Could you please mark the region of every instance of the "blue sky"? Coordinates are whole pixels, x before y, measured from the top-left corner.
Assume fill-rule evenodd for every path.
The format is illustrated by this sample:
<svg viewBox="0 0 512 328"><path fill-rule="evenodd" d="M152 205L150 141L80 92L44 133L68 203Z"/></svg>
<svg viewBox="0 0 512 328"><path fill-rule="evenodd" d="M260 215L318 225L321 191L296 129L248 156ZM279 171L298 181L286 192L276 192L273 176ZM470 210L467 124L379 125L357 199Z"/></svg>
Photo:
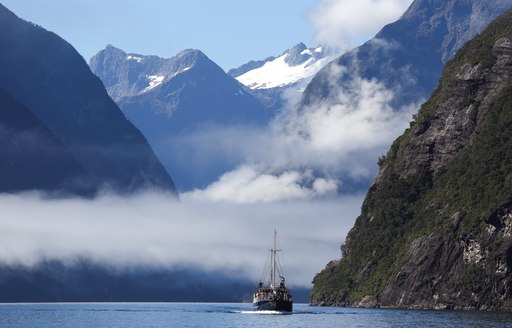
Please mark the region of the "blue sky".
<svg viewBox="0 0 512 328"><path fill-rule="evenodd" d="M225 70L237 67L251 60L263 59L269 56L278 55L299 42L303 42L311 47L327 43L332 46L344 49L356 46L370 38L385 24L394 21L413 0L218 0L212 1L198 0L0 0L0 2L22 18L33 22L57 33L73 45L87 61L108 43L127 51L169 58L184 49L191 48L200 49Z"/></svg>
<svg viewBox="0 0 512 328"><path fill-rule="evenodd" d="M58 34L75 46L86 60L110 43L126 51L158 55L162 57L171 57L181 50L188 48L195 48L203 51L213 60L225 69L233 68L253 59L265 58L271 55L276 55L299 42L311 43L313 36L313 29L311 24L306 18L308 12L319 0L260 0L256 1L226 0L206 1L200 0L38 0L2 0L3 4L22 18L38 24Z"/></svg>

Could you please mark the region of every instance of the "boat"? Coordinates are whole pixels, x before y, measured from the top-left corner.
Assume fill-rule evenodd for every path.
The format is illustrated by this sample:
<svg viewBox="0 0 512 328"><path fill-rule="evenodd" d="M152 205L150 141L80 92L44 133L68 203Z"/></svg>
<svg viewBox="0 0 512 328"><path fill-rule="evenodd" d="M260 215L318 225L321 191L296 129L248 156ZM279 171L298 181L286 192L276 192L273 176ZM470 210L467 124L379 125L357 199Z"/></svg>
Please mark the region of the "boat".
<svg viewBox="0 0 512 328"><path fill-rule="evenodd" d="M274 231L273 247L270 250L269 262L268 261L263 274L256 291L253 295L253 306L259 311L267 311L292 312L293 306L292 296L285 284L285 278L280 265L277 255L278 250L277 247L277 232ZM264 286L263 279L269 277L268 283ZM276 281L279 276L280 282L276 286ZM265 269L267 268L271 269L268 271Z"/></svg>

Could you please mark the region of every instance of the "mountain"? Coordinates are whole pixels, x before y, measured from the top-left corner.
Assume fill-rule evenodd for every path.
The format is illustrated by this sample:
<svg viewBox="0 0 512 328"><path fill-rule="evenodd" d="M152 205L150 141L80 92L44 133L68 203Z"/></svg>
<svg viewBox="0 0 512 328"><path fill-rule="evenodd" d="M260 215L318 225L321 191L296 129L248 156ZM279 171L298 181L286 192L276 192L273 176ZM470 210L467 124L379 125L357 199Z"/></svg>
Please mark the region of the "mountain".
<svg viewBox="0 0 512 328"><path fill-rule="evenodd" d="M379 160L380 170L365 198L361 213L342 247L342 259L332 262L313 279L312 304L323 305L478 310L512 310L512 193L512 29L512 10L493 22L481 35L468 42L445 67L437 89L422 107L408 130L394 142L386 156Z"/></svg>
<svg viewBox="0 0 512 328"><path fill-rule="evenodd" d="M87 259L80 258L70 261L47 260L32 266L16 265L1 265L0 270L0 302L5 303L30 302L240 302L251 298L256 283L235 270L205 270L197 267L141 266L119 267L97 263ZM308 301L308 292L307 288L293 288L295 301L304 303Z"/></svg>
<svg viewBox="0 0 512 328"><path fill-rule="evenodd" d="M19 265L3 265L0 269L0 301L7 302L138 302L241 302L244 293L251 293L254 283L234 272L227 278L224 271L209 272L196 268L147 267L137 266L122 268L114 268L110 265L98 264L86 259L76 259L71 263L56 260L42 262L32 267Z"/></svg>
<svg viewBox="0 0 512 328"><path fill-rule="evenodd" d="M428 98L438 82L443 66L455 53L463 45L474 36L480 32L494 19L512 6L512 1L508 0L485 1L477 0L415 0L399 20L384 27L374 38L363 45L339 57L318 72L306 88L301 103L301 107L315 106L317 102L336 104L340 101L337 96L344 90L349 90L353 79L359 77L380 82L388 89L393 92L394 98L391 104L397 111L403 106L415 104ZM346 67L345 74L340 74L340 67Z"/></svg>
<svg viewBox="0 0 512 328"><path fill-rule="evenodd" d="M145 188L157 188L168 191L174 192L175 188L173 182L149 146L143 135L128 121L107 93L102 83L90 70L87 64L74 48L60 37L38 26L21 19L0 4L0 72L0 89L4 90L35 115L62 143L72 156L101 186L120 192L129 192ZM59 183L58 179L53 183Z"/></svg>
<svg viewBox="0 0 512 328"><path fill-rule="evenodd" d="M60 194L75 194L84 195L93 194L99 186L97 182L73 156L59 139L28 109L5 91L0 89L0 182L0 192L8 193L32 190L40 190Z"/></svg>
<svg viewBox="0 0 512 328"><path fill-rule="evenodd" d="M166 134L172 125L173 132L190 129L190 125L205 122L229 123L234 122L248 122L267 123L272 113L264 109L256 99L244 90L243 85L226 75L223 70L200 51L191 49L182 51L172 58L166 59L155 56L147 56L136 54L129 54L109 45L90 60L90 68L103 81L108 92L129 118L140 118L133 122L143 126L148 123L140 120L141 112L146 113L145 119L161 122L157 129ZM154 130L149 133L155 134Z"/></svg>
<svg viewBox="0 0 512 328"><path fill-rule="evenodd" d="M283 106L282 92L290 87L294 87L300 90L323 66L327 64L329 58L322 47L313 48L309 48L303 43L299 43L290 49L284 52L279 57L269 57L263 60L257 61L251 61L237 68L229 70L228 74L233 77L246 86L261 100L269 107L273 109L279 109Z"/></svg>
<svg viewBox="0 0 512 328"><path fill-rule="evenodd" d="M175 177L178 187L183 190L206 186L231 167L225 158L207 158L191 142L206 144L211 140L196 137L197 133L202 133L206 128L245 125L264 126L274 114L267 109L241 84L229 76L203 53L198 50L185 50L170 59L128 53L109 45L90 60L90 67L103 81L108 92L119 105L125 114L144 134L166 167ZM223 152L219 149L216 156ZM185 138L187 142L180 143Z"/></svg>
<svg viewBox="0 0 512 328"><path fill-rule="evenodd" d="M243 84L252 89L265 89L280 88L292 85L303 79L310 77L320 69L323 62L322 61L325 57L324 51L321 47L308 49L304 43L299 43L279 56L277 57L270 57L261 61L252 61L228 72L229 75L234 77Z"/></svg>

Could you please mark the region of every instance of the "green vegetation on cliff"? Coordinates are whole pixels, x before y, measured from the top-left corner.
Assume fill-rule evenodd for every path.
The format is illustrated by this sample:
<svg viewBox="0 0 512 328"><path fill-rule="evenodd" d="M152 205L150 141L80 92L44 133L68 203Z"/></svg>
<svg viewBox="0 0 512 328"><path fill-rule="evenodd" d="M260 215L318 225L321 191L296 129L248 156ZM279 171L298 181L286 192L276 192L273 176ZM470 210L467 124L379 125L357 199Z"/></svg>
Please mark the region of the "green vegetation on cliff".
<svg viewBox="0 0 512 328"><path fill-rule="evenodd" d="M429 101L424 104L410 128L394 142L388 154L379 160L380 171L363 204L362 211L342 248L342 260L332 262L313 279L312 303L316 305L367 306L512 310L512 12L508 12L493 23L481 34L468 43L445 68L439 85Z"/></svg>

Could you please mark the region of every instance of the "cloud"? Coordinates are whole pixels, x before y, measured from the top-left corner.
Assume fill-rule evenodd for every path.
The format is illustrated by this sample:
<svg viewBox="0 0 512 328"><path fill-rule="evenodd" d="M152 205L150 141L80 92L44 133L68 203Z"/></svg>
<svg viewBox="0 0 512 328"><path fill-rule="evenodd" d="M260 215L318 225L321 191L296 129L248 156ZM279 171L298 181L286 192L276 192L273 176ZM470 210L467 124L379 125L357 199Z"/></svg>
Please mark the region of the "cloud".
<svg viewBox="0 0 512 328"><path fill-rule="evenodd" d="M316 178L308 171L304 172L294 171L286 171L275 174L267 173L260 171L253 167L244 165L239 168L225 174L216 182L212 183L206 190L195 190L189 193L190 196L197 199L203 199L215 201L230 201L240 203L250 203L269 202L288 201L298 199L309 199L334 194L337 190L337 182L331 179Z"/></svg>
<svg viewBox="0 0 512 328"><path fill-rule="evenodd" d="M337 49L346 50L358 45L374 36L383 26L392 22L399 18L405 11L412 2L412 0L360 0L356 1L350 0L321 0L319 4L312 9L308 17L315 29L316 41L321 44Z"/></svg>
<svg viewBox="0 0 512 328"><path fill-rule="evenodd" d="M346 86L337 94L333 100L320 101L303 109L296 117L297 124L291 126L297 135L305 135L311 152L331 152L338 155L336 161L341 160L343 155L362 149L369 149L381 147L403 130L405 121L410 120L410 115L398 115L390 105L393 98L393 92L387 89L378 81L364 79L355 75Z"/></svg>
<svg viewBox="0 0 512 328"><path fill-rule="evenodd" d="M387 89L381 81L365 79L358 75L358 62L353 62L350 67L342 67L332 62L321 72L328 81L328 89L339 91L328 99L319 99L305 108L297 105L301 99L301 86L291 88L283 93L287 104L269 126L211 125L200 127L168 140L155 147L164 162L173 163L170 172L180 186L181 181L202 181L200 184L181 185L182 190L192 199L244 203L278 202L282 201L316 199L332 195L337 192L346 193L366 189L376 172L378 156L386 153L392 141L403 132L419 105L411 104L403 108L391 108L396 90ZM394 20L405 10L412 0L378 0L346 1L322 0L310 15L320 35L323 29L341 32L334 39L350 37L354 40L352 34L360 30L364 34L377 29ZM374 48L380 50L393 49L401 45L380 39L374 39ZM410 76L405 66L403 76ZM213 181L207 185L203 181ZM340 86L341 79L345 85Z"/></svg>
<svg viewBox="0 0 512 328"><path fill-rule="evenodd" d="M332 92L330 99L319 99L305 107L298 106L295 98L290 99L289 104L268 127L236 127L202 130L200 138L194 138L195 143L201 145L198 140L207 140L208 146L200 149L223 155L228 158L238 158L240 162L232 170L221 175L218 180L204 188L191 191L186 195L197 200L230 201L241 203L271 202L321 198L338 192L345 193L367 188L377 169L377 157L386 153L392 141L406 129L420 104L413 104L395 109L391 105L395 93L376 80L364 79L357 74L357 62L353 62L350 71L344 67L331 63L325 76ZM345 81L341 88L339 80Z"/></svg>
<svg viewBox="0 0 512 328"><path fill-rule="evenodd" d="M184 195L181 202L174 201L169 195L149 192L130 197L106 195L95 200L71 199L45 199L37 194L0 196L0 263L33 266L44 260L58 260L71 263L78 258L86 258L118 268L142 265L146 267L186 266L214 270L226 268L243 272L250 278L256 281L260 279L274 229L278 230L283 253L282 258L290 285L309 286L312 278L329 261L340 256L339 249L343 237L351 227L360 210L361 195L318 201L299 201L276 203L242 204L223 202L200 201Z"/></svg>

